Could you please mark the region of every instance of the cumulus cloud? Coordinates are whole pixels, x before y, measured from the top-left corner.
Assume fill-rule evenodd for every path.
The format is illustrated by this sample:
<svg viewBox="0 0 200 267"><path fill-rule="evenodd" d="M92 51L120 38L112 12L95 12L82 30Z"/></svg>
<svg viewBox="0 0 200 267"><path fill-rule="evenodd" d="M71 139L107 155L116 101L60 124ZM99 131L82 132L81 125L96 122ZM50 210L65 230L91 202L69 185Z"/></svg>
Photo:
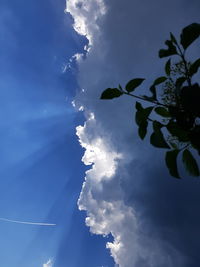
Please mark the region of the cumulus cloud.
<svg viewBox="0 0 200 267"><path fill-rule="evenodd" d="M89 114L84 126L77 126L77 133L81 146L86 150L82 159L85 165L92 165L91 169L86 172L86 176L78 202L79 209L87 211L86 225L90 227L91 232L105 236L111 233L115 241L107 243L107 248L110 249L112 255L117 265L126 267L135 266L140 262L152 267L159 266L172 266L172 256L176 258L175 263L180 265L181 259L177 251L161 240L155 240L155 238L148 239L142 232L138 223L137 216L133 207L126 205L124 198L124 193L121 186L121 179L123 179L123 172L118 165L123 158L123 155L116 151L112 146L108 136L102 133L102 128L95 119L94 114Z"/></svg>
<svg viewBox="0 0 200 267"><path fill-rule="evenodd" d="M193 241L192 248L187 245L191 242L190 234L195 239L194 229L198 230L198 221L200 224L200 217L195 216L198 210L195 204L195 199L199 199L197 187L186 179L181 183L169 178L163 163L162 153L150 147L147 142L138 142L137 131L133 123L133 99L124 98L113 101L100 101L99 96L104 88L117 86L119 82L123 84L132 77L148 77L152 80L161 73L161 64L157 59L157 51L162 46L170 31L180 32L181 28L198 19L199 1L193 1L189 6L185 0L171 1L141 1L137 0L123 2L119 0L101 1L84 1L84 4L79 1L67 0L67 11L71 13L74 18L74 24L75 30L89 39L91 47L85 60L78 60L79 66L79 86L84 89L79 92L72 103L79 109L84 110L86 118L85 125L77 127L77 135L81 145L86 150L82 161L91 167L87 172L78 203L79 209L87 211L86 225L90 227L92 233L104 235L112 234L114 242L109 242L107 246L116 263L121 267L149 266L158 267L193 266L200 261L196 248L200 246L198 241ZM192 198L185 197L193 191Z"/></svg>
<svg viewBox="0 0 200 267"><path fill-rule="evenodd" d="M99 28L97 23L96 23L100 16L104 15L106 12L106 7L103 0L89 0L85 1L77 0L69 0L71 1L66 1L66 12L68 12L73 16L74 20L74 29L81 35L83 35L87 37L89 41L90 46L91 45L93 41L93 34L95 31L95 33L99 32Z"/></svg>

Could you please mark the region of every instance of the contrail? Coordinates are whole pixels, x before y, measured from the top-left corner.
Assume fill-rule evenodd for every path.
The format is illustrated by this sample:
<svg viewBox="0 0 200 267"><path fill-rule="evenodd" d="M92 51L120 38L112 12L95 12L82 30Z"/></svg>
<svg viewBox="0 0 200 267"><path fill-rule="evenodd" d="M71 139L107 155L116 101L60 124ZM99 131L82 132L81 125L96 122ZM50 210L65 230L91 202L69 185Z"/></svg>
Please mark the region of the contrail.
<svg viewBox="0 0 200 267"><path fill-rule="evenodd" d="M4 218L0 218L0 221L2 221L21 224L31 225L46 226L56 226L56 224L48 223L33 222L20 221L16 220L12 220Z"/></svg>

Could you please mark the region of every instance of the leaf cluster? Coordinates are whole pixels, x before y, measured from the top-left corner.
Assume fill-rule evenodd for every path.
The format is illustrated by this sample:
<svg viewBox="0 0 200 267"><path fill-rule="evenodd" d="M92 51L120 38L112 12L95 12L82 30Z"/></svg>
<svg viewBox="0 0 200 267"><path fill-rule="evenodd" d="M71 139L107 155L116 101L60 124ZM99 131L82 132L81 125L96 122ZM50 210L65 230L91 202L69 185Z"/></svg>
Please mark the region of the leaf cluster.
<svg viewBox="0 0 200 267"><path fill-rule="evenodd" d="M180 178L177 163L178 156L182 153L182 161L186 169L191 176L200 176L198 164L191 151L196 150L199 156L200 154L200 91L200 87L198 83L193 83L193 77L198 71L200 67L200 58L190 63L186 58L186 52L188 48L193 42L199 38L200 34L200 24L194 23L182 29L179 43L171 32L170 39L165 42L167 48L159 50L159 58L170 57L165 64L164 69L164 75L155 79L149 88L149 95L141 95L135 94L135 90L145 82L145 78L135 78L129 81L123 89L121 85L117 88L109 88L103 91L100 99L112 99L127 95L136 99L135 108L135 120L138 127L138 135L143 140L146 136L151 123L153 132L150 135L150 142L154 147L166 149L165 160L169 172L173 177ZM144 106L141 102L151 103L151 106ZM172 56L178 58L178 61L172 61ZM157 89L161 87L162 91Z"/></svg>

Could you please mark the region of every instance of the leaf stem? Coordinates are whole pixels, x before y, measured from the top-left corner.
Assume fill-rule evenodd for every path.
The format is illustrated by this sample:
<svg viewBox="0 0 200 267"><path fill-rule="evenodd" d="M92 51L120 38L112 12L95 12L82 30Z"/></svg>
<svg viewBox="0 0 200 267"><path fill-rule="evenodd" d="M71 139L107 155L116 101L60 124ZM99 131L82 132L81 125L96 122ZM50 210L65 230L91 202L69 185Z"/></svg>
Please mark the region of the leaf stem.
<svg viewBox="0 0 200 267"><path fill-rule="evenodd" d="M178 43L176 45L180 53L181 54L178 54L181 58L183 61L183 62L185 69L185 74L188 84L189 87L191 87L191 79L190 77L188 68L186 58L185 60L185 55L183 51L181 49Z"/></svg>
<svg viewBox="0 0 200 267"><path fill-rule="evenodd" d="M143 97L132 94L127 92L123 91L123 94L125 94L133 97L141 100L149 102L154 104L159 105L166 107L169 107L167 105L163 104L158 101L154 101L147 99L143 98Z"/></svg>

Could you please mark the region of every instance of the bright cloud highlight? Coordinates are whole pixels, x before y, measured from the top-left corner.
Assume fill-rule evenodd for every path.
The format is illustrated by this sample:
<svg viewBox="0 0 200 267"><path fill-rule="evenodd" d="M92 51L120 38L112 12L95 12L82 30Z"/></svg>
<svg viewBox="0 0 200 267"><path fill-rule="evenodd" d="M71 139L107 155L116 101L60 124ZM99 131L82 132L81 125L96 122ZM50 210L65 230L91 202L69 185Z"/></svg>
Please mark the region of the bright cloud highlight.
<svg viewBox="0 0 200 267"><path fill-rule="evenodd" d="M53 267L53 264L51 259L49 259L45 264L44 262L43 267Z"/></svg>
<svg viewBox="0 0 200 267"><path fill-rule="evenodd" d="M169 178L163 166L163 160L159 152L149 147L147 143L139 143L136 129L133 122L134 118L134 101L128 98L112 101L99 101L100 93L106 88L117 86L120 81L121 85L133 77L149 77L153 79L160 74L161 64L157 58L157 51L163 43L163 39L175 28L175 33L188 24L192 18L198 19L197 2L190 8L180 0L175 2L171 1L131 1L111 0L106 2L88 0L83 2L68 0L66 9L74 17L74 27L77 32L87 37L91 46L86 59L78 59L79 69L78 79L80 87L85 89L78 93L73 102L77 109L81 108L84 112L86 119L84 126L77 126L77 135L81 145L86 150L82 159L85 165L92 165L87 172L78 203L79 209L87 211L86 225L90 227L90 232L105 236L111 234L114 241L107 243L107 247L115 261L120 267L173 267L180 266L187 267L192 258L187 252L189 248L180 245L182 233L176 222L176 216L183 206L185 191L190 190L188 184L179 187L175 181ZM188 241L187 232L183 239ZM195 230L199 229L197 224Z"/></svg>

